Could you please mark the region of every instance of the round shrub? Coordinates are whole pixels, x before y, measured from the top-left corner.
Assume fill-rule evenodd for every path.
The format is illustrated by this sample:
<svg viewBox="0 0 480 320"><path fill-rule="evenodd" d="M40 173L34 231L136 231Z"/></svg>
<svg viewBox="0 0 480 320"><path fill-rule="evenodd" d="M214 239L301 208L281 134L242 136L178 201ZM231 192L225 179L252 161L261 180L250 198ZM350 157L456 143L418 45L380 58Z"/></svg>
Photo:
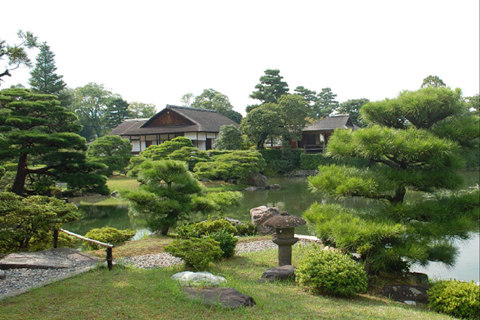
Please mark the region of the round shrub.
<svg viewBox="0 0 480 320"><path fill-rule="evenodd" d="M455 280L451 280L447 281L440 281L434 284L428 292L429 302L429 306L432 310L460 318L477 318L480 314L480 286L473 282L466 282Z"/></svg>
<svg viewBox="0 0 480 320"><path fill-rule="evenodd" d="M176 240L164 247L165 251L176 257L183 259L187 267L190 267L196 270L205 270L214 261L220 259L222 255L222 251L218 242L210 238L197 238L199 239Z"/></svg>
<svg viewBox="0 0 480 320"><path fill-rule="evenodd" d="M100 241L115 245L117 245L129 240L136 234L136 231L131 229L121 230L111 227L105 227L101 228L95 228L88 231L85 237L91 239ZM93 243L87 242L85 245L87 249L92 250L96 250L102 247Z"/></svg>
<svg viewBox="0 0 480 320"><path fill-rule="evenodd" d="M320 246L312 245L306 249L297 266L296 273L296 279L299 284L310 287L315 291L320 293L351 297L358 293L365 292L367 288L367 277L361 265L349 257L341 253L327 250L323 250Z"/></svg>
<svg viewBox="0 0 480 320"><path fill-rule="evenodd" d="M205 235L221 231L228 233L236 234L237 230L235 226L230 222L225 219L217 219L213 220L208 220L190 224L183 225L176 228L176 231L179 236L186 239L191 238L199 238Z"/></svg>
<svg viewBox="0 0 480 320"><path fill-rule="evenodd" d="M237 231L236 235L239 236L252 236L256 235L256 225L250 222L246 223L242 223L235 225Z"/></svg>
<svg viewBox="0 0 480 320"><path fill-rule="evenodd" d="M225 258L229 258L234 256L236 243L237 243L238 239L233 236L233 234L223 231L218 231L214 233L213 233L208 236L219 243L220 248L223 252L222 257Z"/></svg>

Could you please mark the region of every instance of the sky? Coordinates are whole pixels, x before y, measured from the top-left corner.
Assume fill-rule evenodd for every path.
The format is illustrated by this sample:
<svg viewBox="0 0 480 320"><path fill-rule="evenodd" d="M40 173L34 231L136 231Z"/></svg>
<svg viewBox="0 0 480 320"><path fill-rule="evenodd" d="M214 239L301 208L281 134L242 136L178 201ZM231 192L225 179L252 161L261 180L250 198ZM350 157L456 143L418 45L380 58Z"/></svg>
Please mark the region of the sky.
<svg viewBox="0 0 480 320"><path fill-rule="evenodd" d="M271 1L264 0L220 1L203 0L149 1L140 0L132 1L74 1L24 0L1 2L0 38L10 44L19 43L15 33L20 29L33 32L41 42L46 41L55 55L57 71L71 89L82 86L90 82L100 83L129 102L154 103L159 111L167 104L180 105L180 98L186 93L201 94L203 89L212 88L228 96L236 111L245 114L245 107L256 102L248 97L266 69L278 69L292 91L299 85L318 92L323 88L330 87L340 103L348 99L367 98L373 101L396 97L401 90L417 90L426 76L437 75L451 88L461 88L466 97L480 92L479 0L389 0ZM0 84L3 89L19 83L27 86L30 69L23 68L12 71L12 76ZM33 62L39 50L34 50L30 52Z"/></svg>

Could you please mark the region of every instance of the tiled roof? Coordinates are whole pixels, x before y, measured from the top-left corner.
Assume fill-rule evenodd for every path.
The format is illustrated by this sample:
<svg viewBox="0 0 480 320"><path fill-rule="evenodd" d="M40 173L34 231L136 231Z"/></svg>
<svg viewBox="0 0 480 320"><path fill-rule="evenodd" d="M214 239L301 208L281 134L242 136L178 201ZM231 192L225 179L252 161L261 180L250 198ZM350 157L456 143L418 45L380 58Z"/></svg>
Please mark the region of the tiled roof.
<svg viewBox="0 0 480 320"><path fill-rule="evenodd" d="M356 130L358 127L354 125L350 119L349 115L339 114L341 115L335 115L329 116L315 122L303 129L303 132L308 131L332 131L336 129L351 129Z"/></svg>
<svg viewBox="0 0 480 320"><path fill-rule="evenodd" d="M219 132L222 125L233 125L238 126L238 124L223 115L211 110L183 107L169 105L150 119L128 119L108 133L111 135L135 135L158 134L170 133L191 132ZM194 123L187 125L170 126L144 127L150 121L158 116L167 110L171 110L181 115Z"/></svg>

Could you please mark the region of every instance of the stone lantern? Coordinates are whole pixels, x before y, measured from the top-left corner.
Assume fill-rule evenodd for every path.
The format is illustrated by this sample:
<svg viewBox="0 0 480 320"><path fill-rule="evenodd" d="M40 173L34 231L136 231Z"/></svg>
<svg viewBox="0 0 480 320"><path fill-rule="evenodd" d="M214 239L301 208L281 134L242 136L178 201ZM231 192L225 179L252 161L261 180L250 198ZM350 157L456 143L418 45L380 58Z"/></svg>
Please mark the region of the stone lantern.
<svg viewBox="0 0 480 320"><path fill-rule="evenodd" d="M294 237L294 229L296 226L305 225L306 221L299 217L290 215L286 212L281 213L265 221L264 225L270 227L274 228L276 232L274 236L273 242L279 246L278 256L279 262L279 266L291 265L292 257L292 245L296 243L299 239Z"/></svg>

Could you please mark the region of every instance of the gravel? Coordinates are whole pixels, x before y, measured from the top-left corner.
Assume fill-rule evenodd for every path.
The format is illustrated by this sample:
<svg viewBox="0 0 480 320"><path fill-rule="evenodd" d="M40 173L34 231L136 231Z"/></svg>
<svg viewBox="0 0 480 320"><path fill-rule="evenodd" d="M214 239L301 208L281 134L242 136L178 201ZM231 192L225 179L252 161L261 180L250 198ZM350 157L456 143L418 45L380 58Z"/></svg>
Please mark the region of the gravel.
<svg viewBox="0 0 480 320"><path fill-rule="evenodd" d="M73 262L73 267L64 269L10 269L4 270L5 278L0 280L0 299L25 292L30 289L63 279L76 274L87 271L91 268L96 266L99 262L70 260ZM184 261L167 253L154 254L130 257L118 260L118 262L132 265L139 268L149 268L166 267L180 264ZM277 248L277 245L270 240L256 241L239 243L236 247L236 254L239 254ZM61 253L47 252L48 255L57 255Z"/></svg>

